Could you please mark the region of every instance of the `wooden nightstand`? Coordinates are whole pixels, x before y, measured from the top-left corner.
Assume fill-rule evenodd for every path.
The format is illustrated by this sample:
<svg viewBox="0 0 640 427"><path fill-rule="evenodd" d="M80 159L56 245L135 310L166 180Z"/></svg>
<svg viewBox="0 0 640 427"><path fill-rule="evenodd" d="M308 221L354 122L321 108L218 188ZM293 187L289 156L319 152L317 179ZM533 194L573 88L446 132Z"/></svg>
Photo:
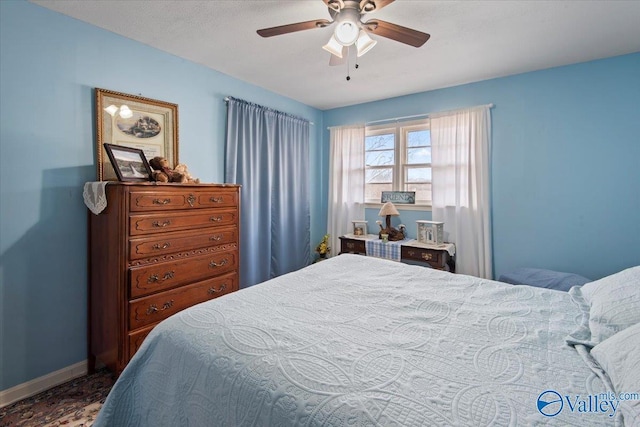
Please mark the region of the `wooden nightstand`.
<svg viewBox="0 0 640 427"><path fill-rule="evenodd" d="M455 274L455 246L449 243L442 247L430 247L414 240L408 240L400 246L400 257L395 259L405 263L421 265L427 265L432 268L451 272ZM370 234L365 236L357 236L347 235L339 237L341 242L340 253L348 253L372 256L372 254L367 253L367 241L371 240L378 241L378 235ZM392 245L397 244L400 242L390 242L386 244Z"/></svg>

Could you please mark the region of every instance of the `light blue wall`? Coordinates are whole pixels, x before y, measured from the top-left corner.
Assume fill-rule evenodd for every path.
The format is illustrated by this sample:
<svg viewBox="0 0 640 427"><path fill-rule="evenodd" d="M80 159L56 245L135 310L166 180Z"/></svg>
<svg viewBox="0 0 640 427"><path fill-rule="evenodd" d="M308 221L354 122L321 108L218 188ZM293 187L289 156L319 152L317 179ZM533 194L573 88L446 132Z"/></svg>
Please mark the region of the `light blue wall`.
<svg viewBox="0 0 640 427"><path fill-rule="evenodd" d="M222 182L226 107L223 98L230 95L301 116L313 121L310 149L316 159L321 157L322 112L286 98L152 48L26 2L0 0L0 209L0 323L0 391L86 359L87 211L82 200L82 187L85 181L95 180L94 88L99 87L179 104L180 159L203 182ZM325 221L318 188L312 188L312 242L319 240L324 232ZM311 164L312 181L320 183L323 166L314 160Z"/></svg>
<svg viewBox="0 0 640 427"><path fill-rule="evenodd" d="M324 112L324 123L328 127L453 109L492 103L493 147L492 156L493 238L494 276L518 267L537 267L573 272L595 279L640 263L640 53L519 75L332 110ZM415 212L402 212L399 220L407 224L414 218ZM370 225L377 219L375 210L368 210L366 217ZM329 135L325 129L324 143L328 147Z"/></svg>

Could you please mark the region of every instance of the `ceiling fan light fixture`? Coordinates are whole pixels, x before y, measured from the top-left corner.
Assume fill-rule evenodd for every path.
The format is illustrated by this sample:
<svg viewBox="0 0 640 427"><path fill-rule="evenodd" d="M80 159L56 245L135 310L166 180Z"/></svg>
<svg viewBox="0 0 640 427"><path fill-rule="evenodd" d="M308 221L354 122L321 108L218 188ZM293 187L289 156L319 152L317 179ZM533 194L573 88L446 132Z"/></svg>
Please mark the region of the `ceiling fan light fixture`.
<svg viewBox="0 0 640 427"><path fill-rule="evenodd" d="M359 57L363 55L373 48L377 43L377 41L372 39L365 30L360 30L359 36L356 42L357 56Z"/></svg>
<svg viewBox="0 0 640 427"><path fill-rule="evenodd" d="M336 39L342 46L349 46L355 43L359 35L360 28L359 21L359 13L354 9L343 9L338 16L337 23L334 33Z"/></svg>
<svg viewBox="0 0 640 427"><path fill-rule="evenodd" d="M356 23L349 21L344 21L339 23L334 32L335 37L340 44L346 46L352 45L356 41L358 37L359 29Z"/></svg>
<svg viewBox="0 0 640 427"><path fill-rule="evenodd" d="M334 35L332 35L327 44L322 47L325 50L338 57L338 58L342 58L343 57L342 53L343 47L338 41Z"/></svg>

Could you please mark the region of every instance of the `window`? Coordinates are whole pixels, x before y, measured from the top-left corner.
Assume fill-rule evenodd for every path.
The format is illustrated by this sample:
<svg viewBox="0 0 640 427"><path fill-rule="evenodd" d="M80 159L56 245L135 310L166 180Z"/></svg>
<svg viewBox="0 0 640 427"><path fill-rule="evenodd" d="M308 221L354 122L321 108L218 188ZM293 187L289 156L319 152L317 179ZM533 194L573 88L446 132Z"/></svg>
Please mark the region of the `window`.
<svg viewBox="0 0 640 427"><path fill-rule="evenodd" d="M421 122L401 123L366 128L365 147L365 202L370 203L380 203L382 191L416 191L416 204L425 205L431 205L431 146L430 131L426 120Z"/></svg>

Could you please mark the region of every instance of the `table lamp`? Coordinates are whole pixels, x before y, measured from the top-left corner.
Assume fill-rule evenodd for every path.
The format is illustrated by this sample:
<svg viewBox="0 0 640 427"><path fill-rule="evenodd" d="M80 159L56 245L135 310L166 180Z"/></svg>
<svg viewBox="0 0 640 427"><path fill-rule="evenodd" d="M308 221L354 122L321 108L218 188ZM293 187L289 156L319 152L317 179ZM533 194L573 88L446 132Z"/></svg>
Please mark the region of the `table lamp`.
<svg viewBox="0 0 640 427"><path fill-rule="evenodd" d="M403 232L391 226L391 216L399 216L399 213L395 206L390 202L386 202L382 207L378 215L386 217L385 224L386 228L383 228L381 223L379 224L381 229L379 233L379 238L382 238L382 234L388 234L388 241L395 241L402 240L406 237Z"/></svg>

